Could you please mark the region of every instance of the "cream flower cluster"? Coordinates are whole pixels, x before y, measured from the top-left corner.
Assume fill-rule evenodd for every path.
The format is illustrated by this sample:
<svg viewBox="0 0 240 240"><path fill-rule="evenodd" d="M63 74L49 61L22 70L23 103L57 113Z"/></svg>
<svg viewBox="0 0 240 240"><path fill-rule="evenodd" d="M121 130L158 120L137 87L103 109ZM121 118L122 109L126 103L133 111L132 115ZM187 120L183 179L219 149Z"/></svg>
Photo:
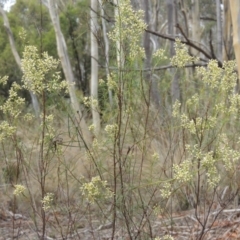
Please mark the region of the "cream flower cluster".
<svg viewBox="0 0 240 240"><path fill-rule="evenodd" d="M186 64L189 63L193 62L197 60L197 58L193 57L188 54L188 51L187 46L181 43L180 39L176 39L175 46L175 52L176 52L175 56L173 56L171 60L171 64L174 66L178 66L176 67L181 68L185 67Z"/></svg>
<svg viewBox="0 0 240 240"><path fill-rule="evenodd" d="M140 56L144 58L144 50L140 45L140 37L142 33L147 26L144 22L143 19L144 13L142 10L136 11L133 10L130 0L123 0L119 3L118 10L119 14L116 18L116 22L114 30L110 33L109 34L109 38L115 42L120 42L121 47L124 52L125 56L129 56L129 59L133 60Z"/></svg>
<svg viewBox="0 0 240 240"><path fill-rule="evenodd" d="M49 56L47 52L44 52L40 57L38 50L35 46L26 46L23 55L22 63L23 77L24 88L28 89L34 93L40 94L44 91L51 92L58 92L62 90L66 90L68 86L66 81L61 81L60 74L57 70L59 64L59 60L54 59L53 57Z"/></svg>
<svg viewBox="0 0 240 240"><path fill-rule="evenodd" d="M87 183L84 183L82 187L80 189L82 193L90 203L93 203L98 200L103 199L107 199L112 197L112 193L108 187L107 186L107 181L102 181L99 176L97 176L92 178L91 182Z"/></svg>
<svg viewBox="0 0 240 240"><path fill-rule="evenodd" d="M53 203L53 199L54 195L53 193L47 193L42 200L42 206L45 211L49 210L51 207Z"/></svg>

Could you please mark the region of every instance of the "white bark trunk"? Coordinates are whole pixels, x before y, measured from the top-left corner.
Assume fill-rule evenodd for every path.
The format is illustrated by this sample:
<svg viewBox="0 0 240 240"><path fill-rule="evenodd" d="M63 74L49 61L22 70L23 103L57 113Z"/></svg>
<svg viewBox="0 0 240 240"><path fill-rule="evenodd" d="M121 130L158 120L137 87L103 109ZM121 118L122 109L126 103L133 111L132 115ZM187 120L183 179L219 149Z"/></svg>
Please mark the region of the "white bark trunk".
<svg viewBox="0 0 240 240"><path fill-rule="evenodd" d="M173 37L175 37L176 33L176 30L174 26L175 26L177 21L176 12L176 5L174 0L167 0L166 3L167 3L168 19L168 34L172 36ZM172 102L173 104L176 100L180 100L180 91L179 80L178 75L172 72L172 77L173 77L171 85L171 94ZM170 56L173 57L175 53L174 47L174 43L172 42L170 42Z"/></svg>
<svg viewBox="0 0 240 240"><path fill-rule="evenodd" d="M229 0L224 0L224 12L223 29L223 46L222 55L223 61L228 61L231 53L232 47L233 49L232 42L232 25L230 9Z"/></svg>
<svg viewBox="0 0 240 240"><path fill-rule="evenodd" d="M193 41L197 44L199 44L201 41L201 32L200 19L200 15L199 0L192 0L191 17L191 24L192 32L191 37ZM192 53L196 56L200 54L199 53L196 49L191 49Z"/></svg>
<svg viewBox="0 0 240 240"><path fill-rule="evenodd" d="M98 4L98 0L91 0L91 7L90 14L91 20L90 18L91 24L91 32L90 36L91 40L91 89L92 109L92 115L94 128L94 132L96 137L99 135L100 129L100 117L98 105L98 44L97 35L98 27L97 16Z"/></svg>
<svg viewBox="0 0 240 240"><path fill-rule="evenodd" d="M109 72L109 42L107 34L106 23L105 19L104 18L104 12L102 0L99 0L101 10L102 20L103 36L105 47L105 55L106 61L105 59L106 76L108 77L110 73ZM110 89L108 89L109 101L111 107L113 103L112 94L112 90Z"/></svg>
<svg viewBox="0 0 240 240"><path fill-rule="evenodd" d="M54 0L48 0L48 7L50 15L53 25L56 37L57 45L57 49L58 53L64 73L66 79L68 83L69 91L71 102L75 117L75 119L80 125L83 136L86 143L90 143L91 139L91 136L86 123L84 119L80 105L77 98L74 83L74 77L71 66L69 58L67 51L67 48L65 40L61 30L60 25L58 13L56 7L56 1Z"/></svg>
<svg viewBox="0 0 240 240"><path fill-rule="evenodd" d="M238 74L240 77L240 1L238 0L231 0L229 1L230 5L230 8L232 20L233 30L233 43L236 60L237 62Z"/></svg>
<svg viewBox="0 0 240 240"><path fill-rule="evenodd" d="M146 72L145 77L148 84L150 88L150 92L151 98L155 106L159 111L160 109L160 94L158 90L158 85L155 78L153 78L151 70L147 71ZM147 69L151 69L152 61L152 57L153 45L154 40L152 41L151 42L150 34L146 32L144 34L144 43L145 55L146 57L144 63L144 68ZM145 12L145 21L148 26L148 29L151 29L150 22L150 2L148 1L143 1L143 9Z"/></svg>
<svg viewBox="0 0 240 240"><path fill-rule="evenodd" d="M21 60L16 48L15 43L13 36L8 19L8 18L5 12L0 5L0 12L3 18L4 22L4 26L6 29L8 36L11 49L12 52L16 62L20 70L22 70L21 64ZM38 100L36 95L31 91L29 91L31 98L33 107L35 114L36 117L39 117L40 113L40 109Z"/></svg>
<svg viewBox="0 0 240 240"><path fill-rule="evenodd" d="M118 68L121 69L124 67L124 56L121 46L121 26L117 26L119 33L120 39L116 41L116 49ZM114 6L114 11L115 19L119 18L119 5L121 1L122 0L113 0L115 7ZM119 24L121 24L120 22Z"/></svg>
<svg viewBox="0 0 240 240"><path fill-rule="evenodd" d="M217 56L218 60L222 61L222 26L221 11L222 13L221 8L221 4L220 0L216 0L216 8L217 24Z"/></svg>

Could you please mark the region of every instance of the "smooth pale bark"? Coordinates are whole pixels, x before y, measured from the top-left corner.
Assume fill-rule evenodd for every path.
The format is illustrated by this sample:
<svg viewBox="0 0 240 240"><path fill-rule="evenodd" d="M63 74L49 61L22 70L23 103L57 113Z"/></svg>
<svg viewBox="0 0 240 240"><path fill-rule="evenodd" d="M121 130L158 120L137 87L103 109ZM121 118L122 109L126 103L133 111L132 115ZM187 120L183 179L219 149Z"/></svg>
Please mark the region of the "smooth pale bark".
<svg viewBox="0 0 240 240"><path fill-rule="evenodd" d="M231 0L229 1L230 5L230 8L232 21L233 29L233 43L236 60L237 62L238 74L240 77L240 1L238 0Z"/></svg>
<svg viewBox="0 0 240 240"><path fill-rule="evenodd" d="M221 4L220 0L216 0L216 9L217 25L217 57L219 61L222 61L222 26L221 11L222 13L221 8Z"/></svg>
<svg viewBox="0 0 240 240"><path fill-rule="evenodd" d="M106 20L104 18L104 13L103 4L102 0L99 0L100 6L101 11L102 19L101 18L102 24L103 36L105 48L105 60L106 76L108 77L110 73L109 70L109 42L107 34L106 24ZM112 94L112 90L110 89L108 89L109 101L111 107L113 103Z"/></svg>
<svg viewBox="0 0 240 240"><path fill-rule="evenodd" d="M192 5L190 15L191 13L191 18L190 16L191 22L191 30L192 28L191 35L191 39L197 44L201 42L201 32L202 34L200 23L200 5L199 0L192 0ZM192 53L196 56L200 55L199 54L199 52L195 49L191 49Z"/></svg>
<svg viewBox="0 0 240 240"><path fill-rule="evenodd" d="M22 71L21 60L16 48L15 43L13 36L8 19L8 18L5 12L0 5L0 12L3 18L4 22L4 26L7 32L11 49L12 53L17 64L20 70ZM39 117L40 113L40 109L38 100L36 95L31 91L29 91L31 98L32 103L36 118L37 117Z"/></svg>
<svg viewBox="0 0 240 240"><path fill-rule="evenodd" d="M233 43L234 49L237 65L238 74L238 78L240 78L240 1L238 0L229 0L231 14L233 30ZM236 196L234 200L235 207L239 206L238 205L238 197ZM236 86L236 92L240 92L238 90L238 86ZM235 178L237 178L237 175L235 175ZM237 190L236 188L235 190ZM239 82L239 79L238 80Z"/></svg>
<svg viewBox="0 0 240 240"><path fill-rule="evenodd" d="M150 96L154 104L159 111L160 109L160 94L158 90L158 86L155 78L153 78L151 70L147 71L146 72L145 77L148 84L150 88L150 92L151 96ZM144 43L145 55L144 68L147 69L151 69L151 65L152 59L152 47L153 41L151 41L150 35L149 33L145 31L144 36ZM143 1L143 7L145 14L145 21L148 26L148 28L151 28L150 23L150 10L149 1Z"/></svg>
<svg viewBox="0 0 240 240"><path fill-rule="evenodd" d="M48 7L50 15L54 29L56 37L57 45L57 49L58 53L61 63L66 80L68 83L70 97L73 111L74 111L75 119L80 126L85 141L88 145L91 141L91 135L88 129L87 125L83 116L81 108L76 95L76 92L74 84L74 77L67 50L66 42L61 30L58 13L56 7L56 1L54 0L48 0Z"/></svg>
<svg viewBox="0 0 240 240"><path fill-rule="evenodd" d="M160 28L159 25L160 27L159 19L160 3L158 0L154 0L152 4L153 7L152 8L153 21L152 22L152 29L157 32L158 32ZM159 38L156 37L158 36L151 36L152 40L153 38L153 43L155 46L154 48L153 46L153 51L159 49L160 45L159 47Z"/></svg>
<svg viewBox="0 0 240 240"><path fill-rule="evenodd" d="M176 30L174 26L175 26L177 22L176 11L176 5L174 0L166 0L167 7L168 23L168 34L174 37L175 37L176 33ZM180 92L179 79L177 74L172 71L173 75L172 77L171 90L171 94L172 102L173 104L176 100L180 100ZM173 57L175 53L174 46L174 44L171 40L170 45L170 56Z"/></svg>
<svg viewBox="0 0 240 240"><path fill-rule="evenodd" d="M178 2L179 4L179 8L182 14L184 20L184 24L182 24L182 28L183 28L185 33L188 38L189 36L189 10L187 6L186 8L187 3L182 0Z"/></svg>
<svg viewBox="0 0 240 240"><path fill-rule="evenodd" d="M229 1L231 13L233 29L233 45L236 59L237 63L238 72L238 76L240 76L240 2L238 1Z"/></svg>
<svg viewBox="0 0 240 240"><path fill-rule="evenodd" d="M98 103L98 41L97 37L98 25L97 13L98 7L98 0L91 0L91 4L90 15L91 19L90 20L91 31L90 35L91 41L91 89L92 111L92 116L94 128L94 132L95 136L98 136L100 131L100 117L98 105L96 102Z"/></svg>
<svg viewBox="0 0 240 240"><path fill-rule="evenodd" d="M117 62L119 70L123 68L124 66L125 59L124 56L121 46L121 26L117 26L119 33L120 39L116 41L116 48ZM115 19L119 18L119 5L121 1L122 0L113 0L115 7L114 6L114 11ZM119 24L121 24L120 22Z"/></svg>
<svg viewBox="0 0 240 240"><path fill-rule="evenodd" d="M229 57L231 54L233 46L232 45L232 30L231 32L232 27L231 14L230 9L229 0L224 0L224 12L223 29L223 44L222 55L223 61L225 61L229 60Z"/></svg>

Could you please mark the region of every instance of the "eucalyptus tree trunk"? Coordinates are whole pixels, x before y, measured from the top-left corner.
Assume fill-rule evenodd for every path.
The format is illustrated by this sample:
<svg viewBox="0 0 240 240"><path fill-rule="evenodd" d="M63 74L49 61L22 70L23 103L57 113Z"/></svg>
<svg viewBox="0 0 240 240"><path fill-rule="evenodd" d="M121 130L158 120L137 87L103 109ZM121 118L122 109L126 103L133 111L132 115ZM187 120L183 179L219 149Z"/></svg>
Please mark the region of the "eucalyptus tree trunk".
<svg viewBox="0 0 240 240"><path fill-rule="evenodd" d="M86 143L90 143L91 139L91 135L88 129L87 125L83 116L81 108L76 95L76 92L74 84L74 77L72 69L67 50L66 42L61 30L59 18L58 13L56 8L56 4L57 4L55 0L48 0L48 7L50 15L54 29L56 37L57 45L57 49L58 53L61 63L66 80L68 83L69 92L73 111L74 111L75 120L79 123L84 139Z"/></svg>
<svg viewBox="0 0 240 240"><path fill-rule="evenodd" d="M233 43L236 60L237 64L238 76L238 80L235 92L239 93L238 84L239 86L240 70L240 30L239 32L240 26L240 1L238 0L229 0L231 14L233 30ZM239 206L238 205L238 196L236 196L234 200L235 207ZM235 179L237 182L237 175L235 175ZM237 192L237 189L233 189L236 190Z"/></svg>
<svg viewBox="0 0 240 240"><path fill-rule="evenodd" d="M161 6L160 1L156 0L153 0L152 7L152 13L151 13L153 21L152 19L152 29L157 32L161 32L161 25L165 23L162 23L162 21L160 26L160 23L159 18L160 4ZM156 36L152 35L153 43L154 45L153 50L155 50L155 51L159 49L159 38Z"/></svg>
<svg viewBox="0 0 240 240"><path fill-rule="evenodd" d="M99 135L100 129L100 117L98 103L98 41L97 37L98 27L97 15L98 5L98 0L91 0L91 5L90 14L91 20L90 18L91 32L90 36L91 40L91 93L92 111L92 115L94 128L94 132L96 137Z"/></svg>
<svg viewBox="0 0 240 240"><path fill-rule="evenodd" d="M151 69L152 55L152 46L153 40L151 40L151 37L149 33L145 31L144 36L144 43L145 55L144 68L147 69L145 76L146 80L147 81L150 88L150 96L154 104L159 111L160 109L160 94L158 90L158 85L155 78L153 78ZM145 13L145 21L148 26L148 30L149 29L151 28L150 23L150 5L149 7L150 2L148 1L143 1L143 5Z"/></svg>
<svg viewBox="0 0 240 240"><path fill-rule="evenodd" d="M200 17L200 4L199 0L191 0L191 7L192 5L190 12L191 26L192 32L191 30L191 35L190 35L192 40L197 44L199 44L201 41L201 34ZM199 52L195 49L191 49L192 53L196 56L200 55L199 54Z"/></svg>
<svg viewBox="0 0 240 240"><path fill-rule="evenodd" d="M223 59L221 60L225 61L230 59L230 57L232 50L233 46L232 45L232 25L230 7L229 0L224 0L223 5L224 3L224 12L223 29L223 42L222 57Z"/></svg>
<svg viewBox="0 0 240 240"><path fill-rule="evenodd" d="M240 77L240 37L239 33L240 25L240 1L238 0L233 0L229 1L230 5L231 17L232 17L233 33L233 43L236 60L237 62L238 74Z"/></svg>
<svg viewBox="0 0 240 240"><path fill-rule="evenodd" d="M219 61L222 61L222 16L221 11L222 13L221 8L221 2L220 0L216 0L216 9L217 25L217 57Z"/></svg>
<svg viewBox="0 0 240 240"><path fill-rule="evenodd" d="M102 24L103 36L105 48L105 60L106 76L108 77L110 73L109 70L109 40L107 34L106 24L106 20L105 20L104 16L103 1L101 0L99 0L101 12L102 18L101 17ZM112 91L109 87L108 91L109 99L110 106L112 106L113 102L112 95Z"/></svg>
<svg viewBox="0 0 240 240"><path fill-rule="evenodd" d="M167 6L168 25L168 34L172 36L173 37L175 37L176 33L176 29L175 26L177 22L176 11L176 4L174 0L166 0ZM177 74L172 71L172 76L171 93L172 102L173 104L176 100L180 100L180 92L179 79ZM175 53L174 46L174 44L171 40L170 45L170 56L173 57Z"/></svg>
<svg viewBox="0 0 240 240"><path fill-rule="evenodd" d="M10 45L12 53L17 64L20 70L22 71L21 60L16 48L15 43L13 36L8 19L8 18L5 12L1 6L0 4L0 12L3 18L4 24L5 29L6 29L9 40ZM36 95L31 91L29 91L31 98L32 103L36 118L40 116L40 109L38 100Z"/></svg>
<svg viewBox="0 0 240 240"><path fill-rule="evenodd" d="M124 56L123 50L121 46L121 39L120 39L116 41L116 48L117 62L119 70L123 68L124 66L125 59ZM114 6L115 4L114 11L115 19L120 18L120 19L122 18L118 15L120 14L119 11L119 5L121 1L122 0L113 0ZM121 26L117 26L119 33L121 30ZM120 36L121 36L121 34L117 34ZM119 24L121 24L120 21Z"/></svg>
<svg viewBox="0 0 240 240"><path fill-rule="evenodd" d="M229 0L231 16L232 20L233 34L233 43L235 55L236 60L237 64L238 75L238 79L235 90L236 93L239 93L239 88L240 70L240 37L239 33L240 25L240 2L239 0L233 1L234 0L230 1ZM236 204L236 201L235 202Z"/></svg>

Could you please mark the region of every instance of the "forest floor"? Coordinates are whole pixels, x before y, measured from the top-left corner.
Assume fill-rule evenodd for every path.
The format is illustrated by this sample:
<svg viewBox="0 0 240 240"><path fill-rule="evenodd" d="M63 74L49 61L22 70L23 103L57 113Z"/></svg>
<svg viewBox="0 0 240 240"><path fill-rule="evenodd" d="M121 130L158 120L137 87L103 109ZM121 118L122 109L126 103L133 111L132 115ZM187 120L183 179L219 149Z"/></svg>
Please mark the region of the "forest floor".
<svg viewBox="0 0 240 240"><path fill-rule="evenodd" d="M240 209L230 209L225 209L220 212L216 209L213 211L208 213L208 220L205 227L204 236L200 238L203 229L196 217L195 210L193 209L172 214L172 220L159 216L157 221L153 225L152 229L154 236L159 237L170 234L176 239L182 240L184 239L193 240L197 239L212 240L223 240L240 239ZM81 218L82 224L79 224L78 228L71 234L63 235L64 229L68 228L69 220L67 216L57 216L62 218L62 233L58 229L58 234L55 232L53 237L54 227L51 223L54 219L53 215L49 214L47 217L46 236L44 239L48 240L59 239L81 239L86 240L97 239L106 240L111 239L112 229L112 224L101 225L96 218L90 225L87 219ZM34 229L35 229L33 221L28 217L21 214L15 214L5 209L1 208L0 213L0 240L4 240L17 239L21 240L30 239L30 240L39 239L38 234ZM130 239L124 232L116 227L115 235L115 239ZM201 219L206 218L207 215L201 214ZM64 227L64 222L66 223Z"/></svg>
<svg viewBox="0 0 240 240"><path fill-rule="evenodd" d="M170 235L176 240L227 240L240 239L240 207L236 208L230 205L219 207L217 205L209 208L211 211L196 212L196 210L192 209L185 211L181 211L166 215L158 215L156 219L151 224L152 237L141 238L135 237L131 239L141 239L145 240L152 239L159 237L160 239L165 235ZM112 239L113 225L110 221L103 224L100 220L101 216L94 211L87 211L79 202L79 198L72 204L70 213L62 206L59 210L47 212L45 217L46 221L45 232L45 236L44 240L68 240L72 239L93 240L105 240ZM13 239L24 240L38 240L42 234L42 226L40 217L36 217L37 224L34 223L33 216L30 216L30 206L28 201L23 202L19 209L14 215L8 202L12 195L13 189L9 189L10 193L6 194L3 189L0 189L0 240L9 240ZM87 165L84 161L83 153L79 152L78 148L72 147L69 144L66 151L67 160L70 165L70 159L73 164L78 163L78 165L73 165L77 176L81 173L86 173ZM120 225L117 221L114 235L114 239L119 240L130 240L126 231L126 227ZM26 136L27 147L33 149L31 142L37 141L33 138L28 138L34 134L25 132L21 133ZM54 171L52 171L49 177L49 181L47 186L50 190L56 188L53 181ZM75 139L69 139L62 134L63 138L63 142L72 143L75 147ZM30 159L34 159L36 153L32 150ZM72 193L77 189L72 186ZM40 228L39 233L36 229L36 225ZM146 232L149 232L149 229L141 229ZM91 212L91 216L83 212ZM60 126L63 132L68 132ZM103 211L105 216L109 213ZM81 161L78 160L81 155ZM136 236L136 233L131 234Z"/></svg>

